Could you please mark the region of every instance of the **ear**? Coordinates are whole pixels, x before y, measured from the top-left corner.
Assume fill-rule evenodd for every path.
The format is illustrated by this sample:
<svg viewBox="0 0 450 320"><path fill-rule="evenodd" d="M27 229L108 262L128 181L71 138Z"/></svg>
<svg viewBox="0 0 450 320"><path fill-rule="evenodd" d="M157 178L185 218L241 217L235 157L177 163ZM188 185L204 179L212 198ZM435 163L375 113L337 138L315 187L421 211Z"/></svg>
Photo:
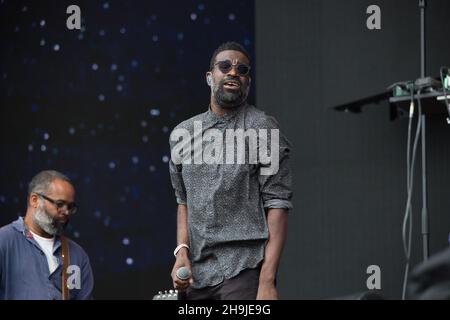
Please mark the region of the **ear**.
<svg viewBox="0 0 450 320"><path fill-rule="evenodd" d="M38 206L39 198L36 194L32 194L29 198L29 206L36 209Z"/></svg>
<svg viewBox="0 0 450 320"><path fill-rule="evenodd" d="M206 75L206 81L209 86L213 85L212 84L212 74L211 72L207 72Z"/></svg>

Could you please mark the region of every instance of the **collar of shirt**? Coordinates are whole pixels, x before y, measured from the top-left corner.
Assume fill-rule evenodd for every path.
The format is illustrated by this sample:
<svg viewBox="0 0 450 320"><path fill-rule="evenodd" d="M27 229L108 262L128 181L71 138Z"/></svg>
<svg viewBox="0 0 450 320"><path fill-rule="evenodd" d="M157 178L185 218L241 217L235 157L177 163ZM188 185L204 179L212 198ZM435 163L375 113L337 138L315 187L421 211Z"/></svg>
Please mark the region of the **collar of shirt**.
<svg viewBox="0 0 450 320"><path fill-rule="evenodd" d="M219 115L212 111L210 104L206 113L206 119L214 123L219 122L227 122L233 119L234 118L246 108L247 104L248 103L245 103L241 105L241 106L233 108L227 109L227 112L222 116Z"/></svg>
<svg viewBox="0 0 450 320"><path fill-rule="evenodd" d="M35 245L38 249L42 251L42 250L38 244L35 240L32 233L26 225L24 221L23 217L19 217L16 221L13 222L13 228L17 231L23 234L24 237L29 241ZM55 240L53 248L53 255L60 248L61 244L60 238L59 236L55 236Z"/></svg>

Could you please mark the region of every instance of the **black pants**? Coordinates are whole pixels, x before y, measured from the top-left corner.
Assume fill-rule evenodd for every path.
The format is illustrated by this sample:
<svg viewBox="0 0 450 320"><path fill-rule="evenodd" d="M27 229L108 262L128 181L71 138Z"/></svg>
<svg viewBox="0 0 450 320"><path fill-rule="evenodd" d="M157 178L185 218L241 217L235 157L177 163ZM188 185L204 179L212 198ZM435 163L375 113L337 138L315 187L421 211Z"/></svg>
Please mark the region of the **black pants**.
<svg viewBox="0 0 450 320"><path fill-rule="evenodd" d="M242 271L236 276L230 279L226 279L221 283L215 286L208 287L197 289L191 288L189 287L186 291L186 299L189 300L254 300L256 299L259 283L260 267L255 269L247 269Z"/></svg>

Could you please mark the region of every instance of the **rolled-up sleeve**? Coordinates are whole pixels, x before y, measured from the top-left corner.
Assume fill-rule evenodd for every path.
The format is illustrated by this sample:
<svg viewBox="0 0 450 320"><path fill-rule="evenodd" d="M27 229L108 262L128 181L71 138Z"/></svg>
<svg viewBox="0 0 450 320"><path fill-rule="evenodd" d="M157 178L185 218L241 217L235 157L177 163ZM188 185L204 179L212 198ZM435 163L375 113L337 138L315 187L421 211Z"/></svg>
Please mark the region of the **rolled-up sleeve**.
<svg viewBox="0 0 450 320"><path fill-rule="evenodd" d="M263 205L263 207L267 209L277 208L289 210L293 208L292 199L293 194L292 189L292 174L290 166L291 144L287 138L280 132L278 122L272 117L268 117L264 125L265 129L268 129L267 149L271 155L272 154L270 129L278 129L279 135L278 147L279 149L279 160L278 170L275 174L269 175L262 175L260 171L259 178L260 189ZM260 170L266 167L273 166L273 162L268 164L260 164Z"/></svg>
<svg viewBox="0 0 450 320"><path fill-rule="evenodd" d="M178 204L186 204L186 192L182 176L182 165L176 165L170 160L169 166L171 181L173 187L175 192L176 200Z"/></svg>
<svg viewBox="0 0 450 320"><path fill-rule="evenodd" d="M172 186L174 189L176 200L178 204L187 204L186 195L186 191L182 175L182 164L176 164L174 163L172 157L169 162L169 169ZM171 152L174 146L173 142L170 139L170 144Z"/></svg>

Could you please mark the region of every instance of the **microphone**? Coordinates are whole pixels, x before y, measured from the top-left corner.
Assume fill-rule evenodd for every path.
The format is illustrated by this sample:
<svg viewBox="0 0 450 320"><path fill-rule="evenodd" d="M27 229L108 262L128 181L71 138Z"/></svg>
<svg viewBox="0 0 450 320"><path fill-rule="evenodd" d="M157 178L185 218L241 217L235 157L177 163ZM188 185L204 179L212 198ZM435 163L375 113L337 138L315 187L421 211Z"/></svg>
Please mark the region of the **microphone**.
<svg viewBox="0 0 450 320"><path fill-rule="evenodd" d="M179 279L184 281L188 280L191 276L191 272L190 271L187 267L181 267L177 270L176 275L176 277ZM177 300L186 300L186 292L182 291L178 291L177 294Z"/></svg>
<svg viewBox="0 0 450 320"><path fill-rule="evenodd" d="M191 277L191 273L189 269L186 267L181 267L177 270L176 274L177 278L181 280L187 280Z"/></svg>

